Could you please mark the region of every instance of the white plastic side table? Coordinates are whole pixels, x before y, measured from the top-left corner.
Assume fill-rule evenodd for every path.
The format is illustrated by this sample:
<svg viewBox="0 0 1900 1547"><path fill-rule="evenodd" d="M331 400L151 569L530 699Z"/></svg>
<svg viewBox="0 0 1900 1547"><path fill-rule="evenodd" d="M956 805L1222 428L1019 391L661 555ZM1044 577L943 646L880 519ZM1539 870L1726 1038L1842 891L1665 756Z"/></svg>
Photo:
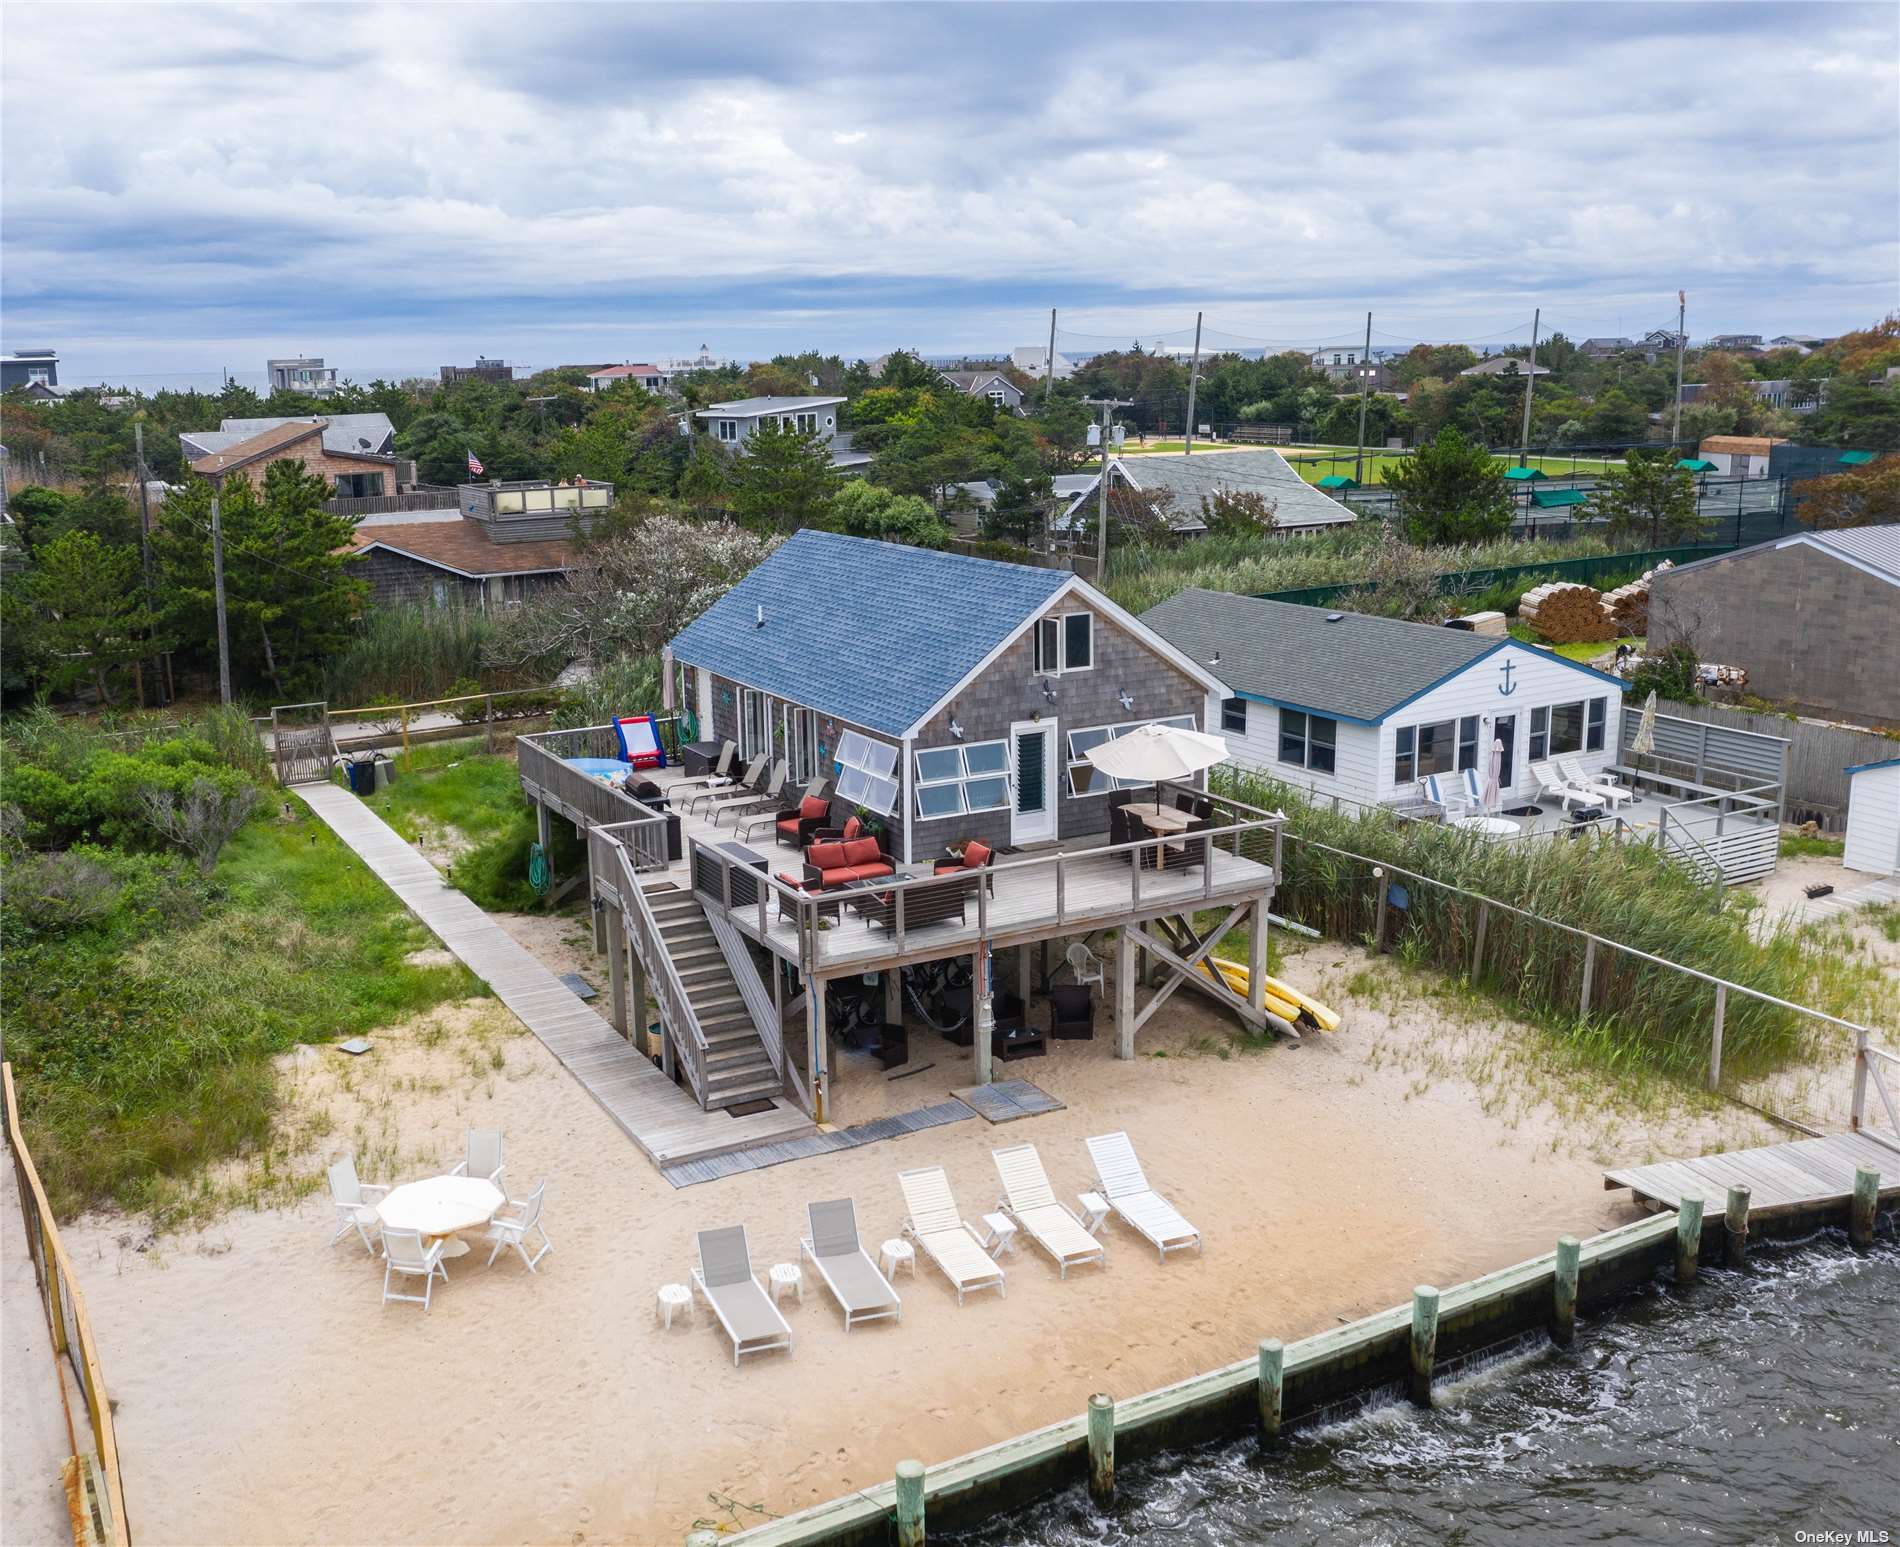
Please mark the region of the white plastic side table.
<svg viewBox="0 0 1900 1547"><path fill-rule="evenodd" d="M1082 1223L1091 1236L1097 1235L1112 1209L1108 1200L1099 1193L1091 1191L1077 1195L1083 1211Z"/></svg>
<svg viewBox="0 0 1900 1547"><path fill-rule="evenodd" d="M916 1271L914 1250L910 1242L901 1238L892 1238L884 1241L880 1248L880 1268L887 1278L894 1278L900 1267L908 1267L914 1279Z"/></svg>
<svg viewBox="0 0 1900 1547"><path fill-rule="evenodd" d="M1001 1260L1004 1256L1012 1254L1016 1244L1017 1228L1016 1223L1003 1214L999 1212L982 1215L982 1221L987 1233L982 1244L993 1260Z"/></svg>
<svg viewBox="0 0 1900 1547"><path fill-rule="evenodd" d="M802 1273L799 1265L792 1263L777 1263L769 1269L769 1286L773 1304L778 1305L787 1291L795 1293L800 1304L803 1304Z"/></svg>
<svg viewBox="0 0 1900 1547"><path fill-rule="evenodd" d="M661 1285L657 1291L656 1316L663 1318L664 1326L670 1330L675 1313L683 1307L689 1324L693 1319L692 1295L687 1286L675 1283Z"/></svg>

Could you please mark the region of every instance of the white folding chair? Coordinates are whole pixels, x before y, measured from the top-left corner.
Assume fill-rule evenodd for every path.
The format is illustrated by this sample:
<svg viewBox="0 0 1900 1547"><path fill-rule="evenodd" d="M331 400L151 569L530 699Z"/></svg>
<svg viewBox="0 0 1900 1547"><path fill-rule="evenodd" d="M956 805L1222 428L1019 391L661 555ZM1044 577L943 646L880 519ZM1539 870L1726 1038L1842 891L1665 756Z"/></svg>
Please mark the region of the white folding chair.
<svg viewBox="0 0 1900 1547"><path fill-rule="evenodd" d="M503 1134L498 1130L470 1129L467 1134L465 1159L456 1165L451 1175L485 1178L505 1192L503 1177L505 1169Z"/></svg>
<svg viewBox="0 0 1900 1547"><path fill-rule="evenodd" d="M390 1189L388 1185L364 1184L358 1180L351 1153L328 1167L328 1180L338 1219L337 1229L329 1243L332 1247L354 1228L371 1256L376 1252L370 1234L381 1230L381 1222L374 1206Z"/></svg>
<svg viewBox="0 0 1900 1547"><path fill-rule="evenodd" d="M536 1265L552 1248L551 1242L540 1222L547 1182L541 1181L526 1200L510 1200L507 1206L521 1211L517 1216L509 1217L498 1214L490 1223L487 1237L495 1243L488 1262L491 1266L503 1250L511 1246L517 1251L531 1273L536 1271ZM531 1257L525 1245L525 1238L531 1230L539 1236L541 1244Z"/></svg>
<svg viewBox="0 0 1900 1547"><path fill-rule="evenodd" d="M386 1263L383 1304L393 1300L424 1304L425 1312L429 1307L434 1279L439 1275L446 1284L447 1276L442 1260L446 1243L440 1240L425 1248L419 1231L413 1230L388 1229L383 1232ZM424 1293L419 1296L392 1292L392 1276L399 1274L424 1278Z"/></svg>
<svg viewBox="0 0 1900 1547"><path fill-rule="evenodd" d="M1065 953L1065 957L1077 985L1104 986L1104 963L1091 952L1085 941L1077 940L1070 944Z"/></svg>

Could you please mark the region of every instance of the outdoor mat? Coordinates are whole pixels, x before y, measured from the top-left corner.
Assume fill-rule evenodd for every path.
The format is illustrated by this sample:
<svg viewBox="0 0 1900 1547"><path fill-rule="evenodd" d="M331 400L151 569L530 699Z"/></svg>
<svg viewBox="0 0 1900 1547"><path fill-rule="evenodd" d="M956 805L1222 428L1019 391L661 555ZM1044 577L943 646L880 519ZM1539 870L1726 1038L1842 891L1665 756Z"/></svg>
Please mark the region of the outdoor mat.
<svg viewBox="0 0 1900 1547"><path fill-rule="evenodd" d="M598 990L591 985L577 971L559 975L559 981L583 1001L588 1001L598 997Z"/></svg>
<svg viewBox="0 0 1900 1547"><path fill-rule="evenodd" d="M660 1174L674 1187L679 1188L813 1156L849 1149L973 1118L975 1114L965 1102L953 1100L832 1131L814 1133L777 1142L663 1167Z"/></svg>
<svg viewBox="0 0 1900 1547"><path fill-rule="evenodd" d="M1011 1079L990 1084L953 1089L951 1094L993 1125L1064 1109L1064 1104L1030 1081Z"/></svg>

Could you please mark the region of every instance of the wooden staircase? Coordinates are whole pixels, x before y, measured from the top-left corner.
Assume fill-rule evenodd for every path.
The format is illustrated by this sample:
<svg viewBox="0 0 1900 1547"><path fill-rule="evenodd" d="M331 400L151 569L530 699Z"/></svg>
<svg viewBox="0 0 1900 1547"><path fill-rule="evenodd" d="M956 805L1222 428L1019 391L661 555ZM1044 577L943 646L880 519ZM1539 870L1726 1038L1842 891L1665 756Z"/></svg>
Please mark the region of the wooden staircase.
<svg viewBox="0 0 1900 1547"><path fill-rule="evenodd" d="M757 1099L783 1097L784 1084L761 1037L728 957L715 935L698 898L691 891L668 889L646 891L645 899L657 923L663 948L672 963L706 1041L706 1080L699 1099L706 1109L722 1108Z"/></svg>

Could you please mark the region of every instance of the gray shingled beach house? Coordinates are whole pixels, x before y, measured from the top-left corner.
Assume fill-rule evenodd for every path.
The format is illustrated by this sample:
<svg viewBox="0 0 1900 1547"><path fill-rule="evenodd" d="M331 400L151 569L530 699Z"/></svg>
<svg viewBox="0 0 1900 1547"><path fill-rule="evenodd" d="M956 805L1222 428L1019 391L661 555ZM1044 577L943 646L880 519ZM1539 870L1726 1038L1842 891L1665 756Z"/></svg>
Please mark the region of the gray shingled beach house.
<svg viewBox="0 0 1900 1547"><path fill-rule="evenodd" d="M835 775L834 814L863 811L884 827L892 854L905 863L926 863L963 838L1011 848L1107 831L1109 781L1086 760L1087 749L1150 721L1204 729L1209 704L1226 695L1219 677L1072 574L805 530L796 534L671 642L675 660L692 672L687 701L697 706L703 736L736 741L743 755L785 757L793 783Z"/></svg>

